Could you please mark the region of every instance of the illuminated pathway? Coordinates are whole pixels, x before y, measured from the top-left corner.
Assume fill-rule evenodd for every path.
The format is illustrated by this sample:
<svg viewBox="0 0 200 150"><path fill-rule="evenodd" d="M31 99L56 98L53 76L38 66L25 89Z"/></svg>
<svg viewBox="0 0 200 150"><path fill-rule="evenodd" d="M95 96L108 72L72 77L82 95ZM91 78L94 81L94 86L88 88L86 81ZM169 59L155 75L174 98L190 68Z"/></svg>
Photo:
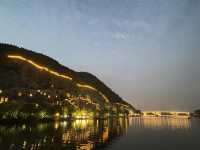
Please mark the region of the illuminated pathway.
<svg viewBox="0 0 200 150"><path fill-rule="evenodd" d="M8 58L14 59L18 59L29 63L35 67L41 70L43 70L50 73L51 74L52 74L58 77L61 77L68 80L72 80L72 78L68 76L61 74L60 74L57 72L51 70L46 67L42 66L39 65L32 61L21 56L8 55Z"/></svg>
<svg viewBox="0 0 200 150"><path fill-rule="evenodd" d="M37 68L37 69L46 71L47 72L58 77L60 77L71 81L74 80L70 77L66 75L61 74L55 71L53 71L48 68L44 66L39 65L31 60L25 58L25 57L17 55L8 55L8 58L12 59L16 59L21 60L30 64ZM80 88L86 88L92 90L96 92L100 95L102 96L105 101L106 102L107 102L108 104L109 100L103 93L99 91L95 88L89 85L77 83L76 86Z"/></svg>

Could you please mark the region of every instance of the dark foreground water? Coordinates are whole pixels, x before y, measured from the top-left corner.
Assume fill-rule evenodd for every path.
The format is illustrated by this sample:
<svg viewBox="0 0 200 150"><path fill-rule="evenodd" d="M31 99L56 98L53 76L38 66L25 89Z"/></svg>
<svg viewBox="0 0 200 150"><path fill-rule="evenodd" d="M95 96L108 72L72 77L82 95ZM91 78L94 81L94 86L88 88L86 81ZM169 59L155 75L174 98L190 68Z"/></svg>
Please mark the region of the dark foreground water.
<svg viewBox="0 0 200 150"><path fill-rule="evenodd" d="M41 150L80 149L84 150L95 149L118 150L189 150L200 150L200 119L184 119L162 118L117 118L119 119L99 120L80 120L59 122L49 123L40 123L33 125L24 124L18 125L0 125L0 150L18 150L16 149L38 150L43 149Z"/></svg>

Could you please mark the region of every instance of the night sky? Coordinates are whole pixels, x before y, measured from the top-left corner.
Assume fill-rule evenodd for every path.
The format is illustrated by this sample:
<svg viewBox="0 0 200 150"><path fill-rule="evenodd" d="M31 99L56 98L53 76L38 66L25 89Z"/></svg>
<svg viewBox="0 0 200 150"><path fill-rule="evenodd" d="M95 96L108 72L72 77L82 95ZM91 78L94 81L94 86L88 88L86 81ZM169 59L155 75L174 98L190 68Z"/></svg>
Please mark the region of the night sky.
<svg viewBox="0 0 200 150"><path fill-rule="evenodd" d="M93 73L123 98L138 108L146 110L192 110L200 107L200 5L200 0L0 0L0 42L10 43L30 49L47 55L56 59L61 63L77 71L85 71Z"/></svg>

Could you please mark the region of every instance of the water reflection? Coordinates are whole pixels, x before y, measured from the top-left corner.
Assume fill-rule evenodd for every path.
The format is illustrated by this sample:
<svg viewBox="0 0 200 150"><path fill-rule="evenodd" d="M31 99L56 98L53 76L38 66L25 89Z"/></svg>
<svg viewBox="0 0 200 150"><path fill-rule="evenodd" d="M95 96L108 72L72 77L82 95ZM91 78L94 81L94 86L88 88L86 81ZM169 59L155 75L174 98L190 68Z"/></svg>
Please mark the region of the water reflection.
<svg viewBox="0 0 200 150"><path fill-rule="evenodd" d="M190 119L184 118L170 118L154 117L150 117L148 118L132 118L132 122L135 127L150 129L160 130L161 129L165 129L176 130L178 129L187 130L191 128L191 124Z"/></svg>
<svg viewBox="0 0 200 150"><path fill-rule="evenodd" d="M0 125L0 148L3 149L15 150L18 149L29 149L33 150L48 149L77 149L85 150L96 149L104 147L108 145L113 142L116 138L127 134L129 126L132 126L132 128L149 129L163 129L165 128L174 130L179 129L188 129L191 127L190 120L186 119L162 118L114 118L116 119L98 120L80 120L68 121L49 123L41 123L34 125L26 125L28 124L6 126L4 125Z"/></svg>
<svg viewBox="0 0 200 150"><path fill-rule="evenodd" d="M119 119L97 120L79 120L59 122L49 123L42 123L35 125L14 125L10 126L0 125L0 147L3 149L33 149L31 150L38 149L81 149L88 150L103 147L109 143L113 139L120 136L127 131L128 126L129 128L128 122L129 123L127 118L117 118Z"/></svg>

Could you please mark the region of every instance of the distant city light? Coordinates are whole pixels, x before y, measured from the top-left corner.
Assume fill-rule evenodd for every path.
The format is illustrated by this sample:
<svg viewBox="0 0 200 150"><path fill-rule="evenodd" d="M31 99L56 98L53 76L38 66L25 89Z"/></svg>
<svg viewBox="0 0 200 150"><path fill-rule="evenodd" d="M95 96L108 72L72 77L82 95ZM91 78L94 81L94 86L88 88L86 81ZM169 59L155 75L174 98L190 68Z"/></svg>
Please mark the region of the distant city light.
<svg viewBox="0 0 200 150"><path fill-rule="evenodd" d="M6 97L1 97L0 100L0 104L7 103L8 102L8 98Z"/></svg>
<svg viewBox="0 0 200 150"><path fill-rule="evenodd" d="M13 59L18 59L26 62L41 70L43 70L49 73L54 75L65 79L73 81L71 80L74 80L70 77L66 75L61 74L57 72L53 71L46 67L39 65L31 60L27 59L22 56L14 55L8 55L8 58ZM103 99L107 102L109 102L109 100L103 93L99 91L95 88L89 85L77 83L76 86L80 88L85 88L98 92L99 95L101 95ZM45 92L44 95L46 95Z"/></svg>
<svg viewBox="0 0 200 150"><path fill-rule="evenodd" d="M5 98L5 102L8 102L8 98Z"/></svg>
<svg viewBox="0 0 200 150"><path fill-rule="evenodd" d="M22 95L21 91L20 93L19 91L18 96L21 97Z"/></svg>
<svg viewBox="0 0 200 150"><path fill-rule="evenodd" d="M55 117L60 117L60 115L61 114L57 113L56 112Z"/></svg>
<svg viewBox="0 0 200 150"><path fill-rule="evenodd" d="M39 107L39 105L37 104L34 105L37 107Z"/></svg>
<svg viewBox="0 0 200 150"><path fill-rule="evenodd" d="M66 118L69 116L66 114L64 114L63 117Z"/></svg>

